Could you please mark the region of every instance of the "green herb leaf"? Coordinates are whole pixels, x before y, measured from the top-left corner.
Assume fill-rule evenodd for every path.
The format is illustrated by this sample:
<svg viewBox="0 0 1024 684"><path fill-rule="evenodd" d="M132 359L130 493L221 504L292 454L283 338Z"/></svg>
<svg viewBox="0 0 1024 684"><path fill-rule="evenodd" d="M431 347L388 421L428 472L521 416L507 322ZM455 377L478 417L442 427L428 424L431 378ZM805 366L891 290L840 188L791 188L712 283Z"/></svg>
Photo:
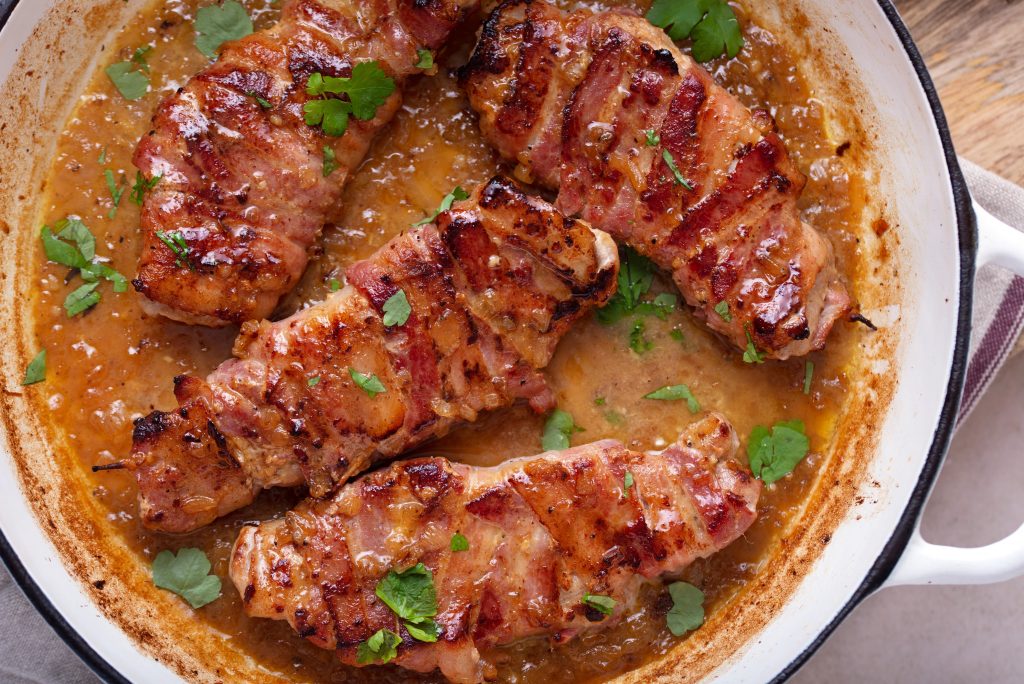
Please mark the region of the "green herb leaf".
<svg viewBox="0 0 1024 684"><path fill-rule="evenodd" d="M469 541L465 536L457 532L452 536L450 544L451 551L458 552L467 551L469 548Z"/></svg>
<svg viewBox="0 0 1024 684"><path fill-rule="evenodd" d="M107 162L107 147L105 146L101 149L101 153L98 158L98 163L101 165L105 165Z"/></svg>
<svg viewBox="0 0 1024 684"><path fill-rule="evenodd" d="M377 62L363 62L358 64L353 68L349 82L345 90L352 104L353 112L358 119L365 120L374 119L377 109L395 92L396 84L383 70Z"/></svg>
<svg viewBox="0 0 1024 684"><path fill-rule="evenodd" d="M674 582L668 586L669 592L673 602L673 606L667 614L667 625L674 636L681 636L687 632L697 629L703 624L705 615L703 605L705 596L701 590L691 584L684 582Z"/></svg>
<svg viewBox="0 0 1024 684"><path fill-rule="evenodd" d="M385 664L397 657L397 647L401 642L399 635L389 629L381 629L376 632L366 641L359 644L357 651L357 663L362 664L378 663Z"/></svg>
<svg viewBox="0 0 1024 684"><path fill-rule="evenodd" d="M669 331L669 336L674 340L681 343L685 342L685 337L681 329L677 327Z"/></svg>
<svg viewBox="0 0 1024 684"><path fill-rule="evenodd" d="M260 94L255 91L248 91L247 96L251 97L256 100L258 104L262 109L267 110L273 108L273 103L262 97Z"/></svg>
<svg viewBox="0 0 1024 684"><path fill-rule="evenodd" d="M382 321L386 327L391 327L403 325L406 323L411 313L411 308L406 295L403 290L400 289L387 300L383 306L384 315Z"/></svg>
<svg viewBox="0 0 1024 684"><path fill-rule="evenodd" d="M691 413L696 413L700 411L700 405L686 384L679 384L681 385L667 386L663 387L644 396L646 399L667 401L685 400Z"/></svg>
<svg viewBox="0 0 1024 684"><path fill-rule="evenodd" d="M673 174L675 183L682 186L686 189L692 191L693 187L682 174L677 166L674 158L670 151L665 148L662 152L662 157L672 173Z"/></svg>
<svg viewBox="0 0 1024 684"><path fill-rule="evenodd" d="M624 477L624 481L623 498L628 497L631 489L634 485L634 477L631 472L627 471Z"/></svg>
<svg viewBox="0 0 1024 684"><path fill-rule="evenodd" d="M659 145L661 141L660 136L655 129L649 129L644 131L646 145L650 147L655 147Z"/></svg>
<svg viewBox="0 0 1024 684"><path fill-rule="evenodd" d="M26 386L38 383L45 380L46 368L46 351L44 347L27 366L21 386Z"/></svg>
<svg viewBox="0 0 1024 684"><path fill-rule="evenodd" d="M417 52L418 60L414 67L421 69L426 70L433 68L434 64L433 53L427 49L419 49Z"/></svg>
<svg viewBox="0 0 1024 684"><path fill-rule="evenodd" d="M642 304L641 299L650 289L657 269L653 262L629 248L622 248L620 252L620 269L618 277L618 289L605 307L598 311L597 317L601 323L612 324L635 312L641 315L655 313L662 317L659 312L670 302L673 309L676 301L675 295L666 294L666 298L659 295L661 304L650 308L646 307L640 308Z"/></svg>
<svg viewBox="0 0 1024 684"><path fill-rule="evenodd" d="M379 394L385 393L386 389L378 377L373 374L363 374L350 367L349 370L350 376L356 384L368 394L370 398L374 398Z"/></svg>
<svg viewBox="0 0 1024 684"><path fill-rule="evenodd" d="M196 548L179 549L177 555L167 550L161 551L154 560L152 571L153 582L156 586L173 592L184 598L193 608L197 609L214 601L221 593L221 579L215 575L210 575L211 564L204 552Z"/></svg>
<svg viewBox="0 0 1024 684"><path fill-rule="evenodd" d="M113 291L117 293L122 293L127 291L128 281L126 277L106 264L97 262L93 262L86 267L81 269L80 273L84 281L89 282L93 282L102 277L112 283Z"/></svg>
<svg viewBox="0 0 1024 684"><path fill-rule="evenodd" d="M594 399L594 405L599 407L602 406L606 405L606 401L605 397L601 396L599 396Z"/></svg>
<svg viewBox="0 0 1024 684"><path fill-rule="evenodd" d="M195 45L200 52L213 60L224 42L237 40L253 33L253 24L244 7L236 0L225 0L222 4L203 7L197 11L194 24L195 35Z"/></svg>
<svg viewBox="0 0 1024 684"><path fill-rule="evenodd" d="M321 380L321 376L315 376L307 379L307 387L314 387L319 384Z"/></svg>
<svg viewBox="0 0 1024 684"><path fill-rule="evenodd" d="M390 570L376 585L375 593L399 617L410 622L421 623L423 619L437 615L437 599L431 571L421 562L402 571Z"/></svg>
<svg viewBox="0 0 1024 684"><path fill-rule="evenodd" d="M747 347L744 352L743 357L744 362L750 364L764 364L766 354L764 352L760 352L756 347L749 329L746 330Z"/></svg>
<svg viewBox="0 0 1024 684"><path fill-rule="evenodd" d="M178 267L186 267L190 270L195 270L189 258L190 252L190 248L186 239L180 231L162 232L164 231L156 231L155 235L173 252L176 258L174 263Z"/></svg>
<svg viewBox="0 0 1024 684"><path fill-rule="evenodd" d="M122 96L128 100L136 100L142 98L147 92L149 85L149 79L144 73L138 70L138 65L129 60L112 64L106 68L105 72Z"/></svg>
<svg viewBox="0 0 1024 684"><path fill-rule="evenodd" d="M632 327L629 338L629 346L634 352L641 355L649 351L653 348L654 344L644 336L646 326L642 320L637 320Z"/></svg>
<svg viewBox="0 0 1024 684"><path fill-rule="evenodd" d="M135 181L129 198L137 205L142 206L146 193L154 188L162 180L162 174L154 176L147 181L140 171L137 171Z"/></svg>
<svg viewBox="0 0 1024 684"><path fill-rule="evenodd" d="M154 49L153 46L146 45L136 48L130 60L131 62L147 73L151 72L148 64L147 57L148 53Z"/></svg>
<svg viewBox="0 0 1024 684"><path fill-rule="evenodd" d="M348 102L336 99L327 99L323 100L312 100L304 104L304 119L306 124L310 126L320 126L326 135L334 137L341 137L347 130L349 115L352 110L352 105Z"/></svg>
<svg viewBox="0 0 1024 684"><path fill-rule="evenodd" d="M447 194L442 200L437 210L431 215L418 222L412 224L413 228L432 223L442 213L450 210L455 201L462 201L468 199L469 195L461 186L456 186L453 191Z"/></svg>
<svg viewBox="0 0 1024 684"><path fill-rule="evenodd" d="M324 177L328 177L337 169L336 154L333 148L328 145L323 145L323 168L322 172Z"/></svg>
<svg viewBox="0 0 1024 684"><path fill-rule="evenodd" d="M732 316L728 302L722 299L714 308L714 311L726 322L732 322Z"/></svg>
<svg viewBox="0 0 1024 684"><path fill-rule="evenodd" d="M41 238L45 254L48 260L72 268L86 268L90 262L81 254L81 247L77 248L62 241L53 234L49 226L44 226L41 231Z"/></svg>
<svg viewBox="0 0 1024 684"><path fill-rule="evenodd" d="M542 439L542 446L545 451L555 451L569 448L571 435L577 432L583 432L582 428L575 425L572 415L564 410L556 409L547 420L544 429Z"/></svg>
<svg viewBox="0 0 1024 684"><path fill-rule="evenodd" d="M335 278L331 278L329 282L329 288L331 292L337 292L341 287L341 282Z"/></svg>
<svg viewBox="0 0 1024 684"><path fill-rule="evenodd" d="M441 633L441 628L434 620L424 619L417 622L406 621L403 623L409 633L413 638L423 642L432 643L436 642Z"/></svg>
<svg viewBox="0 0 1024 684"><path fill-rule="evenodd" d="M770 484L789 474L806 455L809 450L809 440L806 434L804 424L800 421L777 422L771 429L759 425L752 430L747 445L747 450L751 471L766 484Z"/></svg>
<svg viewBox="0 0 1024 684"><path fill-rule="evenodd" d="M693 39L693 57L698 61L708 61L726 53L731 58L738 54L744 43L736 17L726 0L655 0L646 17L653 24L664 29L675 42L689 37Z"/></svg>
<svg viewBox="0 0 1024 684"><path fill-rule="evenodd" d="M815 364L811 361L806 361L805 366L805 371L803 383L803 394L808 395L810 394L811 386L815 368Z"/></svg>
<svg viewBox="0 0 1024 684"><path fill-rule="evenodd" d="M113 219L116 215L117 210L124 192L124 187L117 184L113 173L110 169L106 169L104 173L106 184L112 200L112 208L108 214L108 218Z"/></svg>
<svg viewBox="0 0 1024 684"><path fill-rule="evenodd" d="M72 318L96 305L101 299L100 293L96 292L99 282L93 282L84 284L67 295L63 304L68 318Z"/></svg>
<svg viewBox="0 0 1024 684"><path fill-rule="evenodd" d="M694 28L690 34L693 43L692 52L694 59L700 62L706 62L725 54L730 58L735 57L743 47L744 42L737 19L732 9L724 0L709 3L707 15Z"/></svg>
<svg viewBox="0 0 1024 684"><path fill-rule="evenodd" d="M610 597L599 595L593 595L588 593L583 595L582 602L583 604L590 607L607 616L613 613L616 601Z"/></svg>

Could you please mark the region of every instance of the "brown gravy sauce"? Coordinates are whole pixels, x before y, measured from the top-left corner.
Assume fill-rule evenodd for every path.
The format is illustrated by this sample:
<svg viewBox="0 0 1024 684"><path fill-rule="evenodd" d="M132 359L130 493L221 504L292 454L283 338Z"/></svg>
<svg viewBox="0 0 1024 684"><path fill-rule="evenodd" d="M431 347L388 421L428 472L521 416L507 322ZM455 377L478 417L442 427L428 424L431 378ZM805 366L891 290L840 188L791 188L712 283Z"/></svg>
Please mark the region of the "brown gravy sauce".
<svg viewBox="0 0 1024 684"><path fill-rule="evenodd" d="M587 319L567 335L547 373L561 404L586 431L574 436L574 444L614 437L637 449L657 449L671 442L693 418L683 402L648 402L641 397L664 385L687 383L705 409L724 412L744 439L754 425L798 418L806 423L813 450L825 451L846 395L847 377L860 331L840 324L826 351L810 356L816 367L810 395L803 394L804 360L751 366L698 325L686 311L676 311L666 321L644 318L651 350L640 356L629 349L630 318L610 327ZM65 268L46 263L40 249L36 311L38 341L48 350L48 380L44 389L53 420L70 448L54 456L85 473L91 465L115 462L130 450L132 420L154 409L174 407L171 378L180 373L206 374L229 355L236 329L209 331L143 315L135 292L116 294L102 284L103 301L84 315L68 319L61 304L70 289ZM378 140L346 188L340 220L328 227L299 289L282 304L280 316L328 295L328 281L434 208L454 185L470 188L498 171L498 159L478 135L475 121L447 68L463 62L475 38L471 27L440 57L441 73L411 85L402 111ZM122 30L101 66L128 58L136 47L150 43L151 93L136 102L125 101L98 68L65 126L45 189L47 196L40 222L51 224L68 215L78 215L97 237L97 253L132 278L140 247L138 207L125 194L114 218L103 172L108 168L130 185L136 173L129 159L158 102L207 63L193 45L192 15L206 0L157 1ZM856 239L863 219L863 182L826 133L826 113L802 78L790 51L740 13L748 45L737 59L713 63L714 76L750 106L771 110L797 164L810 179L801 202L805 218L830 235L842 269L856 290L861 257ZM222 598L194 613L199 625L222 633L232 647L252 655L268 670L297 681L403 681L411 677L393 666L351 670L294 635L286 623L248 619L227 576L227 554L242 522L279 516L299 499L299 492L268 492L254 506L184 538L150 534L137 523L134 480L122 472L86 474L93 495L108 510L106 526L136 552L146 567L161 549L195 546L206 551L225 584ZM657 656L676 642L658 609L658 591L650 589L642 611L603 633L590 634L554 651L544 640L525 642L493 654L504 682L600 681ZM730 548L689 568L682 577L705 590L709 614L727 602L775 551L776 543L813 482L822 458L812 453L791 476L765 489L758 522ZM420 451L483 466L539 451L543 419L523 408L495 414ZM279 11L271 0L243 0L259 28L274 23ZM600 8L626 2L563 2L561 6Z"/></svg>

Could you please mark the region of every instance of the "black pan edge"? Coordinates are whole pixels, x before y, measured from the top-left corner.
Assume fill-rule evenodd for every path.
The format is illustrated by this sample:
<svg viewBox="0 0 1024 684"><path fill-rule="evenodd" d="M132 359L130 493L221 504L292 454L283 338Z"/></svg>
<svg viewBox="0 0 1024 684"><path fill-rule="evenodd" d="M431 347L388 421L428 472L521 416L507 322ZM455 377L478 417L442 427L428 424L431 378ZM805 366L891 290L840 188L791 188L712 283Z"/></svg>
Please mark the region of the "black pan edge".
<svg viewBox="0 0 1024 684"><path fill-rule="evenodd" d="M944 403L927 458L909 501L894 531L881 553L852 597L806 649L793 660L772 680L772 684L784 682L799 670L857 605L882 585L900 559L914 531L947 452L955 427L967 370L973 303L973 288L978 237L976 221L969 192L957 159L947 121L939 97L920 53L891 0L877 0L898 36L926 94L941 139L954 197L958 228L960 259L960 292L956 342Z"/></svg>
<svg viewBox="0 0 1024 684"><path fill-rule="evenodd" d="M899 37L924 89L938 129L952 183L958 226L960 257L960 295L957 337L945 401L926 462L906 508L895 530L878 558L852 597L809 646L772 680L773 684L785 682L808 660L855 607L882 584L895 567L911 537L947 451L954 430L966 373L971 326L977 231L970 195L957 160L946 118L933 83L922 58L907 28L890 0L877 0ZM0 530L0 558L31 603L73 652L103 681L114 684L131 684L83 640L47 598L29 575ZM0 0L0 31L4 27L19 0L14 0L7 6Z"/></svg>

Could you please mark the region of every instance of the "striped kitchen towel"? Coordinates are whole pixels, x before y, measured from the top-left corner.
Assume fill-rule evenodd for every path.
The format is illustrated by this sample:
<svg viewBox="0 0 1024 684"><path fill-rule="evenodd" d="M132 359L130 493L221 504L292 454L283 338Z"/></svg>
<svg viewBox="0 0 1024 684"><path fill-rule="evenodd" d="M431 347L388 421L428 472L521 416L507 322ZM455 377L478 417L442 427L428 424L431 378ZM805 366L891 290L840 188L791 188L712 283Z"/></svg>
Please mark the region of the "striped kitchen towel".
<svg viewBox="0 0 1024 684"><path fill-rule="evenodd" d="M958 424L967 417L994 378L998 370L1011 355L1022 350L1021 332L1024 327L1024 279L998 267L986 266L978 270L975 281L973 325L969 362L963 398L958 418ZM962 158L961 165L973 198L994 216L1009 225L1024 231L1024 189Z"/></svg>

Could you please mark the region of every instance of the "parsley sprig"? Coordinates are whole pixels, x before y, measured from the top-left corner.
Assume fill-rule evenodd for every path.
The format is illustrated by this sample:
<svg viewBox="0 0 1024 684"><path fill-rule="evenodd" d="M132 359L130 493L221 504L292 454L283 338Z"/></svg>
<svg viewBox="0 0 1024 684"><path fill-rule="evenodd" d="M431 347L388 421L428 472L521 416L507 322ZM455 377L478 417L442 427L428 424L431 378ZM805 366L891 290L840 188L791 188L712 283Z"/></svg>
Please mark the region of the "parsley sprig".
<svg viewBox="0 0 1024 684"><path fill-rule="evenodd" d="M105 72L122 96L128 100L136 100L141 98L147 93L150 83L148 75L150 71L146 56L153 48L147 45L136 49L129 60L112 64L106 68Z"/></svg>
<svg viewBox="0 0 1024 684"><path fill-rule="evenodd" d="M771 430L760 425L753 428L748 441L747 450L751 471L766 484L770 484L790 473L809 452L809 440L806 434L804 423L800 421L781 421L772 426Z"/></svg>
<svg viewBox="0 0 1024 684"><path fill-rule="evenodd" d="M435 587L431 570L421 562L402 571L391 570L378 583L375 590L376 595L400 618L410 635L417 640L430 643L436 642L441 633L441 628L432 618L437 615L438 607Z"/></svg>
<svg viewBox="0 0 1024 684"><path fill-rule="evenodd" d="M445 195L437 209L432 214L417 222L412 224L412 227L419 227L434 222L440 214L450 210L455 201L462 201L468 199L469 195L461 186L456 186L451 192Z"/></svg>
<svg viewBox="0 0 1024 684"><path fill-rule="evenodd" d="M653 315L665 321L669 314L676 308L677 300L675 295L668 293L659 294L650 301L644 301L644 297L651 289L657 269L653 262L629 248L623 248L620 252L620 269L618 277L618 289L606 306L599 310L597 316L599 321L604 324L613 324L630 315L642 316Z"/></svg>
<svg viewBox="0 0 1024 684"><path fill-rule="evenodd" d="M681 636L687 632L697 629L703 624L705 615L703 604L705 597L703 592L692 584L682 581L673 583L668 586L673 605L667 615L667 625L674 636Z"/></svg>
<svg viewBox="0 0 1024 684"><path fill-rule="evenodd" d="M569 448L572 434L585 431L574 423L573 415L563 410L557 408L550 416L546 422L542 437L542 446L545 451L557 451Z"/></svg>
<svg viewBox="0 0 1024 684"><path fill-rule="evenodd" d="M374 663L385 664L397 657L397 647L401 642L401 636L388 629L380 629L364 642L360 643L357 649L357 663L362 664L369 664Z"/></svg>
<svg viewBox="0 0 1024 684"><path fill-rule="evenodd" d="M243 6L235 0L226 0L219 5L212 5L201 8L197 11L194 25L195 33L195 47L210 60L216 57L223 43L242 38L252 33L254 28L251 19Z"/></svg>
<svg viewBox="0 0 1024 684"><path fill-rule="evenodd" d="M307 94L316 98L305 103L304 108L305 121L308 125L321 128L326 135L339 138L346 132L350 116L363 120L373 120L377 110L392 94L396 87L394 80L387 75L376 61L359 63L353 67L350 77L339 77L325 76L318 71L310 75L306 88Z"/></svg>
<svg viewBox="0 0 1024 684"><path fill-rule="evenodd" d="M221 590L221 580L218 576L209 574L212 566L205 553L198 548L183 548L178 551L177 555L168 550L161 551L154 560L152 570L152 579L156 586L171 591L185 599L195 610L219 598Z"/></svg>
<svg viewBox="0 0 1024 684"><path fill-rule="evenodd" d="M664 29L675 42L688 38L692 39L692 55L697 61L706 62L725 54L730 58L735 57L743 47L744 41L736 16L726 0L655 0L647 14L647 19L653 24Z"/></svg>
<svg viewBox="0 0 1024 684"><path fill-rule="evenodd" d="M644 398L651 400L672 401L684 400L687 404L688 408L692 414L698 413L701 407L698 401L688 386L684 384L678 384L680 385L666 386L647 394Z"/></svg>
<svg viewBox="0 0 1024 684"><path fill-rule="evenodd" d="M185 237L181 231L172 231L168 232L160 231L156 231L156 237L175 254L175 265L179 268L186 267L193 272L195 268L190 259L190 253L191 249Z"/></svg>
<svg viewBox="0 0 1024 684"><path fill-rule="evenodd" d="M53 228L47 225L41 229L41 239L44 251L48 260L73 269L72 274L77 273L85 283L68 294L64 302L64 307L69 318L73 317L93 307L101 301L101 293L97 290L102 278L112 283L114 292L126 292L128 281L124 276L108 265L99 260L96 254L96 241L91 232L77 217L68 217L57 222Z"/></svg>

